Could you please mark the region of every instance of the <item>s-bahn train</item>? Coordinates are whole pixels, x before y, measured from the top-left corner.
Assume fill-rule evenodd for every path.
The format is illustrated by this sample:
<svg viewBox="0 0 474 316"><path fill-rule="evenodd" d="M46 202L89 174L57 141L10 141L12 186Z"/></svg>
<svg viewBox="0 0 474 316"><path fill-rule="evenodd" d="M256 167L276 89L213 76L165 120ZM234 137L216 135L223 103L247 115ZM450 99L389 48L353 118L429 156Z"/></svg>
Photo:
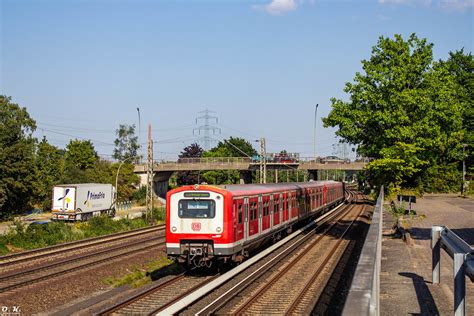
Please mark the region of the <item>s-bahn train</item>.
<svg viewBox="0 0 474 316"><path fill-rule="evenodd" d="M216 260L240 262L252 251L271 238L275 240L292 231L295 225L300 224L344 201L344 183L332 181L312 181L301 183L259 184L225 185L220 186L204 185L188 185L167 192L166 217L166 248L168 256L173 258L189 267L211 266L212 262Z"/></svg>

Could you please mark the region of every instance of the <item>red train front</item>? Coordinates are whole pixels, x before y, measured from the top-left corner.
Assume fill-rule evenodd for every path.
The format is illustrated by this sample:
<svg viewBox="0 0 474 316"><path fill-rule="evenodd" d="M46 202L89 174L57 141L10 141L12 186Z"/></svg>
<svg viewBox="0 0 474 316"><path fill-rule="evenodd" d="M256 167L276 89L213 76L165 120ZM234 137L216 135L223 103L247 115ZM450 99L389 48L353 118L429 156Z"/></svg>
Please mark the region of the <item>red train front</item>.
<svg viewBox="0 0 474 316"><path fill-rule="evenodd" d="M253 249L259 246L270 238L279 238L292 230L295 225L311 218L344 200L344 188L342 183L331 181L321 181L317 182L268 184L233 185L217 186L203 185L185 186L167 192L167 215L166 246L168 255L191 266L210 266L213 259L240 261Z"/></svg>

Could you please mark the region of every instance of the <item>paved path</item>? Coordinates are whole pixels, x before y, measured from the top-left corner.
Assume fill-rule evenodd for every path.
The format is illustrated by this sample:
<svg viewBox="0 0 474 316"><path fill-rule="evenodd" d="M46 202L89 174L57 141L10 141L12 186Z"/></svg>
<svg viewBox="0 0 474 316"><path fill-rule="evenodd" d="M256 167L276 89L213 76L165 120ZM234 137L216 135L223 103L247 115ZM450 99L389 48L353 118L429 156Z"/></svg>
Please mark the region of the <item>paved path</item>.
<svg viewBox="0 0 474 316"><path fill-rule="evenodd" d="M474 246L474 200L445 195L428 195L418 200L414 207L418 214L427 217L409 220L409 231L413 239L410 246L400 239L391 238L392 226L395 221L388 212L384 212L384 236L382 250L381 296L381 315L452 315L454 294L453 289L453 261L443 250L441 258L441 284L431 284L431 262L430 233L432 225L444 225L453 230L469 243ZM466 277L466 304L467 308L466 315L474 315L474 284Z"/></svg>

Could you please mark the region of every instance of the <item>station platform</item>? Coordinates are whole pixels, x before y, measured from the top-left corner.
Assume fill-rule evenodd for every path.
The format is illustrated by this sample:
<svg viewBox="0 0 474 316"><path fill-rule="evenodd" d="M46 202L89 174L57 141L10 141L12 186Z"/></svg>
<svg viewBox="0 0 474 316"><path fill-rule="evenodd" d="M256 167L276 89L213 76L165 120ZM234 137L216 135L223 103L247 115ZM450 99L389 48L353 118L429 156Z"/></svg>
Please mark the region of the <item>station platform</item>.
<svg viewBox="0 0 474 316"><path fill-rule="evenodd" d="M380 278L380 315L454 315L454 294L453 261L445 251L441 250L441 273L440 284L432 284L431 279L432 256L431 247L431 226L436 225L447 226L472 246L474 242L474 200L453 195L426 195L418 200L412 207L418 215L404 219L404 225L410 234L406 241L393 235L393 226L397 220L387 211L388 206L384 207L381 273ZM474 315L474 284L466 276L466 315Z"/></svg>

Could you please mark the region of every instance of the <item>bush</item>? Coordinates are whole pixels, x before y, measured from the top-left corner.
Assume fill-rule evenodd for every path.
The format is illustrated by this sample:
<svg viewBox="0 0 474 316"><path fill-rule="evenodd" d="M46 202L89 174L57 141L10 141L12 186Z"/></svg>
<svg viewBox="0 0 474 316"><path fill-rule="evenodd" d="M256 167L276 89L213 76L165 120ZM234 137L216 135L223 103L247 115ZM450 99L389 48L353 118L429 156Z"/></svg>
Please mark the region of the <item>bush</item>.
<svg viewBox="0 0 474 316"><path fill-rule="evenodd" d="M141 186L140 188L133 193L132 198L134 200L140 205L145 205L146 201L146 186Z"/></svg>
<svg viewBox="0 0 474 316"><path fill-rule="evenodd" d="M141 218L135 219L121 219L116 221L109 217L103 216L91 218L88 222L67 223L63 222L51 222L45 225L33 225L27 226L19 221L15 221L11 229L4 235L0 237L0 254L4 254L9 252L8 245L16 249L32 249L44 247L60 243L115 233L139 228L146 227L147 223Z"/></svg>
<svg viewBox="0 0 474 316"><path fill-rule="evenodd" d="M151 218L152 222L156 222L161 223L165 221L166 217L166 211L165 207L160 207L158 208L153 208L151 215ZM144 213L141 218L146 219L146 215Z"/></svg>

